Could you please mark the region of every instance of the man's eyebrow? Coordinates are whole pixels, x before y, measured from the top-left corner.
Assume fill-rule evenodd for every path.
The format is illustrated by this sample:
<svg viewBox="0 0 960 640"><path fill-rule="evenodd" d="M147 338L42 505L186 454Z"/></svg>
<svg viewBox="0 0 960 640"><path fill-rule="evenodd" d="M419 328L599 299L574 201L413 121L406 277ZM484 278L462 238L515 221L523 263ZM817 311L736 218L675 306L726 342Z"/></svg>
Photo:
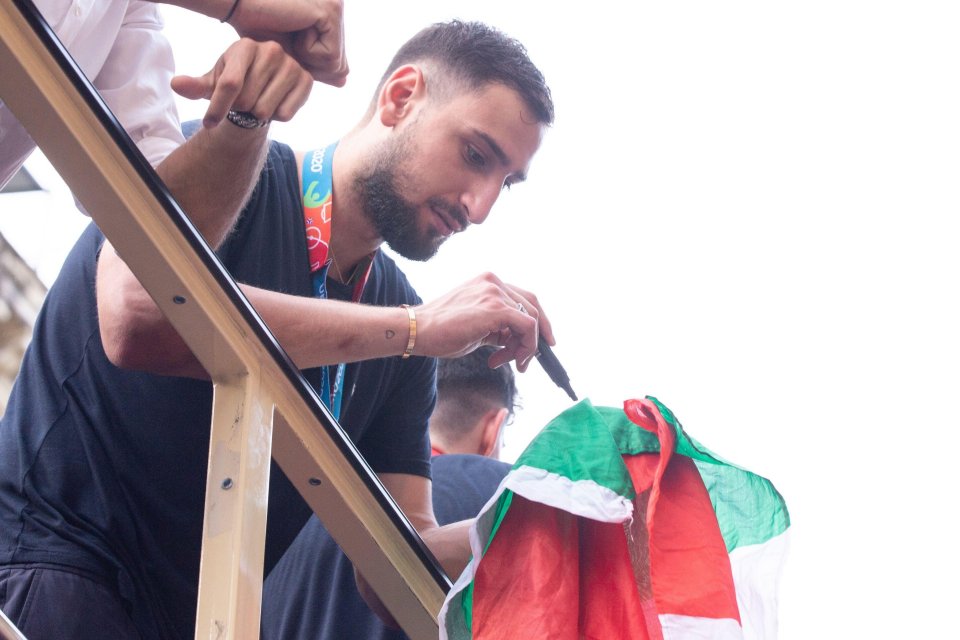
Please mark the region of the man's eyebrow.
<svg viewBox="0 0 960 640"><path fill-rule="evenodd" d="M474 129L474 134L483 139L497 157L498 161L505 166L510 166L510 160L506 154L496 141L490 136L482 131ZM526 180L526 174L522 171L517 171L513 176L512 183L518 183Z"/></svg>

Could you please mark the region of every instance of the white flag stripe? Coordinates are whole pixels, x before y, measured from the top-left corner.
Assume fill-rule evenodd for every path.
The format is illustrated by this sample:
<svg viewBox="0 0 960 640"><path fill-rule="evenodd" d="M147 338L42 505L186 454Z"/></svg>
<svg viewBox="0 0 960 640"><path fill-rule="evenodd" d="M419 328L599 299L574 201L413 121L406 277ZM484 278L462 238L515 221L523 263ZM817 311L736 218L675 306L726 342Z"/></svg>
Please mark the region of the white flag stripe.
<svg viewBox="0 0 960 640"><path fill-rule="evenodd" d="M761 544L740 547L730 552L730 561L743 630L744 640L773 640L777 637L778 623L777 613L778 607L779 583L789 544L789 529L787 531Z"/></svg>
<svg viewBox="0 0 960 640"><path fill-rule="evenodd" d="M608 488L589 480L574 481L569 478L545 470L524 465L510 472L502 485L527 499L580 516L603 522L621 523L632 518L633 507L632 502Z"/></svg>
<svg viewBox="0 0 960 640"><path fill-rule="evenodd" d="M724 619L696 617L670 614L659 616L664 640L744 640L744 634L736 620L728 618Z"/></svg>

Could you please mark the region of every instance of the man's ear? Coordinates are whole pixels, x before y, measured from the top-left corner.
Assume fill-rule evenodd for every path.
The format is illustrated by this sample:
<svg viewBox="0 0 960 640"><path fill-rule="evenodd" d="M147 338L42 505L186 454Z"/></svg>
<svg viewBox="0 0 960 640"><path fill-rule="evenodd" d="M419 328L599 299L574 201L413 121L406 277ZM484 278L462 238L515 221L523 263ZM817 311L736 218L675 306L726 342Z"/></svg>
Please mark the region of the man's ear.
<svg viewBox="0 0 960 640"><path fill-rule="evenodd" d="M419 66L409 64L398 67L385 81L378 96L377 113L381 123L388 127L394 127L412 112L414 104L425 95L425 84L423 72Z"/></svg>
<svg viewBox="0 0 960 640"><path fill-rule="evenodd" d="M491 409L486 412L482 419L483 423L480 444L480 455L487 457L495 457L499 443L501 430L509 414L508 408L502 407L498 409Z"/></svg>

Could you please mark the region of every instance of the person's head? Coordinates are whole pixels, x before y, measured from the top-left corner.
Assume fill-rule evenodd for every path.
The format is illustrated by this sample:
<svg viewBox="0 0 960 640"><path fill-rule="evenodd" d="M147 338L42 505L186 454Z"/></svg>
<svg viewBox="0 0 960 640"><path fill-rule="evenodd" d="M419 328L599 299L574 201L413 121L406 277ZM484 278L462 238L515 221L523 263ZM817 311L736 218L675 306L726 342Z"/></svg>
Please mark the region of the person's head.
<svg viewBox="0 0 960 640"><path fill-rule="evenodd" d="M483 347L461 358L440 359L438 363L437 384L437 405L429 424L431 441L435 448L445 453L471 453L495 458L499 457L503 427L513 414L516 404L516 390L513 370L509 364L492 370L487 364L494 347Z"/></svg>
<svg viewBox="0 0 960 640"><path fill-rule="evenodd" d="M482 223L502 190L524 179L546 127L553 122L554 109L550 91L540 71L531 61L521 43L482 23L457 21L429 26L403 45L387 68L361 127L373 132L371 156L355 175L354 185L364 212L382 239L401 255L420 261L432 257L445 239L472 224Z"/></svg>

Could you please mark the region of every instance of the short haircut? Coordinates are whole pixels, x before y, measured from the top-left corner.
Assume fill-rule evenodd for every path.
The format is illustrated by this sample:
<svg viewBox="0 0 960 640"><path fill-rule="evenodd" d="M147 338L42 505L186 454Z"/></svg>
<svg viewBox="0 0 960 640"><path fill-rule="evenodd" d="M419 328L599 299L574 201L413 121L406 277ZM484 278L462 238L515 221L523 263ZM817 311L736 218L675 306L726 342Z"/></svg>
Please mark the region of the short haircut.
<svg viewBox="0 0 960 640"><path fill-rule="evenodd" d="M416 63L433 63L454 82L459 82L471 89L480 89L491 84L501 84L516 91L532 111L538 123L549 125L554 121L554 107L550 90L542 74L529 58L525 47L518 41L483 23L455 21L434 24L422 30L401 47L389 65L378 86L378 92L392 73L402 65Z"/></svg>
<svg viewBox="0 0 960 640"><path fill-rule="evenodd" d="M431 429L438 430L444 437L454 441L465 435L464 430L471 428L484 413L492 408L507 408L511 416L516 406L517 394L513 369L509 363L492 370L488 364L489 357L497 350L493 347L482 347L461 358L438 359L437 386L438 401L437 410L431 422Z"/></svg>

